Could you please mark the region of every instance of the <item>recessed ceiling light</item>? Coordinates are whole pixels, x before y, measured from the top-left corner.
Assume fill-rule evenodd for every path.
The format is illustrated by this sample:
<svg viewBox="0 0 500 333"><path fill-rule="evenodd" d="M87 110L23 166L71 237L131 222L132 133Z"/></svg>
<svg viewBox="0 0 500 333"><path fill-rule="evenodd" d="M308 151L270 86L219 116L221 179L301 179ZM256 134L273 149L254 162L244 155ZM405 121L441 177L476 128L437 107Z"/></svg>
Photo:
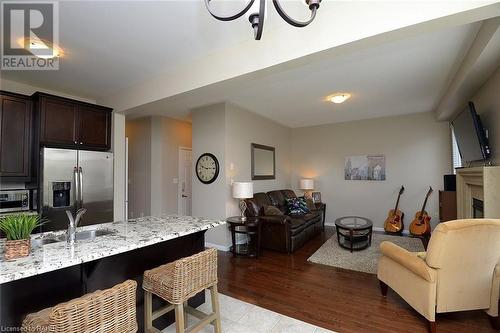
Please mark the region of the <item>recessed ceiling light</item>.
<svg viewBox="0 0 500 333"><path fill-rule="evenodd" d="M339 104L344 102L352 96L348 93L339 93L333 95L328 98L332 103Z"/></svg>
<svg viewBox="0 0 500 333"><path fill-rule="evenodd" d="M18 44L29 51L37 57L47 59L59 57L62 57L64 53L63 49L56 45L52 43L38 39L32 38L28 40L23 38L18 40Z"/></svg>

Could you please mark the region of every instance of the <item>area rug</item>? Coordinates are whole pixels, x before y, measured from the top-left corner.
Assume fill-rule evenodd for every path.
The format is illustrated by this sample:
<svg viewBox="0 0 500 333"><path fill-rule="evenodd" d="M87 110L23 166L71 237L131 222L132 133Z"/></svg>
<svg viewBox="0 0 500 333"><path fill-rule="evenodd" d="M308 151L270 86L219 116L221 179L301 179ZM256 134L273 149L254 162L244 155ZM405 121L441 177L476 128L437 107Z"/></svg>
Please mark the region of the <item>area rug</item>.
<svg viewBox="0 0 500 333"><path fill-rule="evenodd" d="M371 246L366 249L359 251L355 251L352 253L348 250L341 247L338 243L336 234L326 241L312 256L308 258L308 261L315 263L351 270L369 273L376 274L377 270L377 262L380 255L380 243L384 241L390 241L412 252L418 252L425 251L421 239L402 236L395 236L377 233L373 233Z"/></svg>

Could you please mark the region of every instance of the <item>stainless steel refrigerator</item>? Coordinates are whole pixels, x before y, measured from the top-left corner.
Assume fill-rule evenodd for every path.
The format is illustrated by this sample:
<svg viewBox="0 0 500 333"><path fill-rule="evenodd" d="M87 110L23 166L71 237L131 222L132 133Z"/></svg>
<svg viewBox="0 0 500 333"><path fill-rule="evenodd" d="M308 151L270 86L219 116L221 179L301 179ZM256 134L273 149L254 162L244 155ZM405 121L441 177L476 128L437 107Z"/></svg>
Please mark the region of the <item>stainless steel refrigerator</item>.
<svg viewBox="0 0 500 333"><path fill-rule="evenodd" d="M47 148L42 149L42 195L41 199L42 207L42 216L48 220L42 227L43 231L61 230L68 228L68 219L64 211L69 210L74 214L79 208L87 208L86 212L79 226L109 222L113 222L113 154L108 152L101 152L78 150Z"/></svg>

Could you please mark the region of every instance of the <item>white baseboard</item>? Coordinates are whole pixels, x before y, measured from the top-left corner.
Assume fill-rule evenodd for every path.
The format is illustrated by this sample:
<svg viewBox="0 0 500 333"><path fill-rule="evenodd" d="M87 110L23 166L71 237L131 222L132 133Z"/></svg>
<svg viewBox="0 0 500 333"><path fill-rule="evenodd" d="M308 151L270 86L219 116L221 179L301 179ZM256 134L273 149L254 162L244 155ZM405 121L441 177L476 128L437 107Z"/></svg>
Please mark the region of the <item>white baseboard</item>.
<svg viewBox="0 0 500 333"><path fill-rule="evenodd" d="M217 244L209 243L210 242L205 242L205 247L208 248L214 248L220 251L227 252L229 252L231 247L230 245L226 246L221 245Z"/></svg>
<svg viewBox="0 0 500 333"><path fill-rule="evenodd" d="M382 227L373 227L373 231L381 232L385 232L384 228ZM402 234L406 235L410 235L409 230L403 230ZM335 224L327 223L325 223L326 226L330 226L335 227Z"/></svg>
<svg viewBox="0 0 500 333"><path fill-rule="evenodd" d="M378 231L385 232L384 228L382 227L373 227L374 232L375 231ZM410 235L409 230L403 230L402 234L407 235L409 235L409 233Z"/></svg>

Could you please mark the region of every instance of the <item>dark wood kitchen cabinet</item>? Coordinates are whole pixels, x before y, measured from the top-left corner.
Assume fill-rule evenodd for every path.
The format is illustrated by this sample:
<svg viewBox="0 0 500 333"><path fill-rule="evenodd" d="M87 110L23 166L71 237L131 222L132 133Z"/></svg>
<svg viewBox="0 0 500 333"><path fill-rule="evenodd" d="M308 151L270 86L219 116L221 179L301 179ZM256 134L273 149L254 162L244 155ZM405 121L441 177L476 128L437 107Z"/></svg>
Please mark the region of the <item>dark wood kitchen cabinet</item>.
<svg viewBox="0 0 500 333"><path fill-rule="evenodd" d="M34 97L36 108L38 111L40 122L40 143L45 146L78 149L110 150L111 141L111 119L112 109L105 107L60 97L42 93L35 93Z"/></svg>
<svg viewBox="0 0 500 333"><path fill-rule="evenodd" d="M106 149L110 149L111 129L111 110L108 112L100 108L92 107L81 105L78 110L77 129L78 144L87 146Z"/></svg>
<svg viewBox="0 0 500 333"><path fill-rule="evenodd" d="M42 96L38 99L36 99L36 104L38 108L40 120L40 140L42 144L72 145L76 143L76 139L75 130L77 114L77 105L74 103L63 100L64 99Z"/></svg>
<svg viewBox="0 0 500 333"><path fill-rule="evenodd" d="M32 104L31 97L3 91L0 91L0 175L2 178L6 177L29 181L31 174L31 154L33 126L32 125Z"/></svg>

